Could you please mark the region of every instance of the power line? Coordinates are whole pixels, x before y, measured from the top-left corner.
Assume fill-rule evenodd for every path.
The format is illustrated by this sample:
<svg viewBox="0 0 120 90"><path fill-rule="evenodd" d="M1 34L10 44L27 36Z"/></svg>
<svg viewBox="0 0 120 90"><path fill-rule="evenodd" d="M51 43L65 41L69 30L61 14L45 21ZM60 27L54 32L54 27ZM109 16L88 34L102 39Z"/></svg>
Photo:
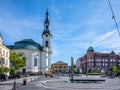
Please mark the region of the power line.
<svg viewBox="0 0 120 90"><path fill-rule="evenodd" d="M109 3L112 14L112 19L114 19L115 24L120 38L120 33L116 19L113 11L112 6L110 2L110 0L108 0L108 4Z"/></svg>

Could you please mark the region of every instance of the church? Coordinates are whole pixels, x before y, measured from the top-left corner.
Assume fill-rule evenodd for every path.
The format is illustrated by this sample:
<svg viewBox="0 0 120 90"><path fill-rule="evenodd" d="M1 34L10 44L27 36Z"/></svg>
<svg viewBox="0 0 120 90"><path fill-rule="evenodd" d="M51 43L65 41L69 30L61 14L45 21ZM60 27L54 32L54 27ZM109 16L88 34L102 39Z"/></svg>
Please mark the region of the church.
<svg viewBox="0 0 120 90"><path fill-rule="evenodd" d="M26 57L26 66L23 71L24 72L36 73L41 72L43 73L44 72L50 71L51 67L51 62L52 52L52 48L51 43L52 45L51 39L52 41L52 35L50 31L50 27L49 14L47 9L46 14L46 15L44 23L44 29L42 35L42 45L41 45L33 40L31 39L24 39L20 41L15 42L14 45L11 45L7 47L12 50L16 50L18 52L24 52L24 53Z"/></svg>

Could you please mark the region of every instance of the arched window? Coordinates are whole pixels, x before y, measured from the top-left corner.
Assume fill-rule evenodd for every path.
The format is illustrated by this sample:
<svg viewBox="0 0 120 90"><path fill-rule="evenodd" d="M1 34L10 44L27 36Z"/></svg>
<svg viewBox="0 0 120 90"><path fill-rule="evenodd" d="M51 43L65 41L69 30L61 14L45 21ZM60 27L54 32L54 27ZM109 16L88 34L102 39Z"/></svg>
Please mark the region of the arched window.
<svg viewBox="0 0 120 90"><path fill-rule="evenodd" d="M37 58L34 58L34 66L37 66Z"/></svg>
<svg viewBox="0 0 120 90"><path fill-rule="evenodd" d="M48 47L48 41L46 41L45 46Z"/></svg>

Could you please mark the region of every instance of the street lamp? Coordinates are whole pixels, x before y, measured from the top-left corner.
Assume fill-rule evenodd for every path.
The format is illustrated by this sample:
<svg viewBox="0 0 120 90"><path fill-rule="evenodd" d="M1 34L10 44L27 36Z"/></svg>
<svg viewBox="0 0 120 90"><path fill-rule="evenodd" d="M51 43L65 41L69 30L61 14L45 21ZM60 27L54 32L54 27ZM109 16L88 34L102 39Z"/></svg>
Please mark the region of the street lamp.
<svg viewBox="0 0 120 90"><path fill-rule="evenodd" d="M14 76L14 81L13 86L13 90L16 90L16 84L15 73L15 68L13 68Z"/></svg>

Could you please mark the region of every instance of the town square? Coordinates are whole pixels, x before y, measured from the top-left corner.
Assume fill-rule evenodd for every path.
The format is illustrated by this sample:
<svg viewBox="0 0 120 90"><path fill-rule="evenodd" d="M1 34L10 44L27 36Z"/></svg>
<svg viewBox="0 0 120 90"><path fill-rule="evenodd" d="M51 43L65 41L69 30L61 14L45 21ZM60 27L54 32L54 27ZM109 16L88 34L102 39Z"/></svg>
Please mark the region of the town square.
<svg viewBox="0 0 120 90"><path fill-rule="evenodd" d="M120 36L120 8L120 1L118 0L71 0L0 0L0 90L120 90Z"/></svg>

